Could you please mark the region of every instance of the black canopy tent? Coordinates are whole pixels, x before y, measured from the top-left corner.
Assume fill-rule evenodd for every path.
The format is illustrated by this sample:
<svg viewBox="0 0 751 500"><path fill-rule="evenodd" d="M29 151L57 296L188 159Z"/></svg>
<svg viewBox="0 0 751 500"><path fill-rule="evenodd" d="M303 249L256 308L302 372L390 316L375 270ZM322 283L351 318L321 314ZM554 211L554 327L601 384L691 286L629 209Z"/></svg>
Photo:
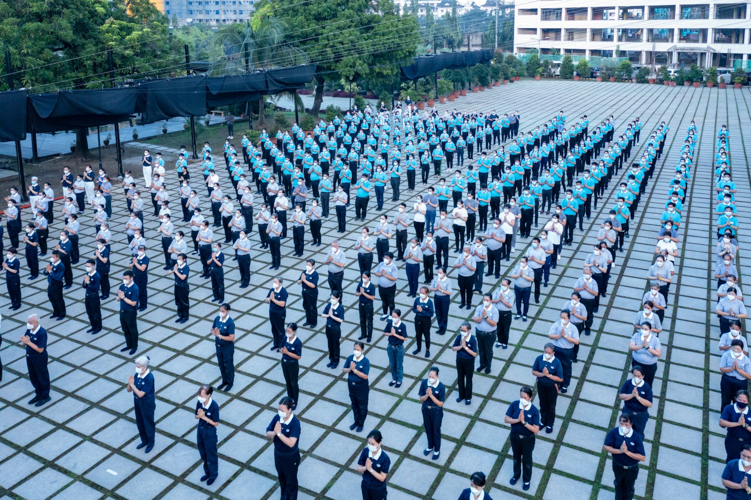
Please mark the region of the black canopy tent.
<svg viewBox="0 0 751 500"><path fill-rule="evenodd" d="M67 90L46 94L34 94L28 96L27 115L27 132L51 132L81 127L88 127L104 125L127 119L132 113L136 112L137 89L132 87L91 90Z"/></svg>
<svg viewBox="0 0 751 500"><path fill-rule="evenodd" d="M137 87L139 91L136 111L142 113L143 123L149 123L175 117L202 116L207 113L206 90L206 77L189 76L172 79L161 79L139 83Z"/></svg>
<svg viewBox="0 0 751 500"><path fill-rule="evenodd" d="M415 80L427 76L432 75L444 69L456 69L473 66L480 63L486 63L493 59L493 49L483 49L476 51L454 52L441 53L434 55L417 57L411 65L401 67L403 77L408 80Z"/></svg>
<svg viewBox="0 0 751 500"><path fill-rule="evenodd" d="M7 118L0 121L0 142L13 141L20 141L26 139L26 129L27 117L26 112L27 90L18 90L0 93L0 107Z"/></svg>

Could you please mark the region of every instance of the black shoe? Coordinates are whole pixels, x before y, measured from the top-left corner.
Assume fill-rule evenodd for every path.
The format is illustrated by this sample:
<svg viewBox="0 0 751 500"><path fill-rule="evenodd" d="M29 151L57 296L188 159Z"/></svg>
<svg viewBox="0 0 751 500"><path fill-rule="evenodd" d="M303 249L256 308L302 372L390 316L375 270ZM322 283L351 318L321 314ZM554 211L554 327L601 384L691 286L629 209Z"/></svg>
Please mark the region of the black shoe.
<svg viewBox="0 0 751 500"><path fill-rule="evenodd" d="M142 442L135 448L138 450L139 450L147 446L147 443Z"/></svg>
<svg viewBox="0 0 751 500"><path fill-rule="evenodd" d="M357 425L358 424L354 423L349 426L350 431L351 430L355 430L357 426Z"/></svg>
<svg viewBox="0 0 751 500"><path fill-rule="evenodd" d="M28 403L29 405L37 403L41 398L40 396L35 396L35 397L28 401Z"/></svg>
<svg viewBox="0 0 751 500"><path fill-rule="evenodd" d="M201 477L200 480L202 482L206 481L209 477L208 475L205 475Z"/></svg>
<svg viewBox="0 0 751 500"><path fill-rule="evenodd" d="M132 348L129 352L129 356L130 354L131 356L135 354L137 350L137 347Z"/></svg>
<svg viewBox="0 0 751 500"><path fill-rule="evenodd" d="M90 333L94 332L94 328L90 328L92 329L88 329L86 332L86 333Z"/></svg>
<svg viewBox="0 0 751 500"><path fill-rule="evenodd" d="M146 447L145 452L146 453L150 453L153 449L154 445L152 444L150 444Z"/></svg>
<svg viewBox="0 0 751 500"><path fill-rule="evenodd" d="M415 349L412 353L412 355L416 355L420 353L421 351L421 349Z"/></svg>
<svg viewBox="0 0 751 500"><path fill-rule="evenodd" d="M523 486L522 488L525 492L526 491L530 489L530 482L526 482L522 484L524 485Z"/></svg>
<svg viewBox="0 0 751 500"><path fill-rule="evenodd" d="M224 389L226 385L227 384L223 383L216 388L219 391L225 390Z"/></svg>
<svg viewBox="0 0 751 500"><path fill-rule="evenodd" d="M98 328L94 330L90 333L93 335L95 335L101 332L103 330L100 328Z"/></svg>
<svg viewBox="0 0 751 500"><path fill-rule="evenodd" d="M130 348L126 346L127 347L122 348L120 351L120 352L124 352L129 350Z"/></svg>
<svg viewBox="0 0 751 500"><path fill-rule="evenodd" d="M486 368L484 367L486 366L482 365L480 366L476 369L478 372L478 373L483 371Z"/></svg>
<svg viewBox="0 0 751 500"><path fill-rule="evenodd" d="M361 341L367 338L367 336L365 335L363 335L357 338ZM305 325L304 325L302 326L307 326Z"/></svg>
<svg viewBox="0 0 751 500"><path fill-rule="evenodd" d="M430 356L430 351L428 350L426 350L425 354L425 358L429 358Z"/></svg>
<svg viewBox="0 0 751 500"><path fill-rule="evenodd" d="M326 368L331 368L333 365L332 361L331 363L330 361L326 366Z"/></svg>
<svg viewBox="0 0 751 500"><path fill-rule="evenodd" d="M209 478L206 484L210 486L211 485L215 482L216 478Z"/></svg>
<svg viewBox="0 0 751 500"><path fill-rule="evenodd" d="M518 481L518 478L516 477L512 477L509 482L511 485L515 485Z"/></svg>
<svg viewBox="0 0 751 500"><path fill-rule="evenodd" d="M224 392L228 392L232 390L233 384L230 384L228 385L224 388Z"/></svg>

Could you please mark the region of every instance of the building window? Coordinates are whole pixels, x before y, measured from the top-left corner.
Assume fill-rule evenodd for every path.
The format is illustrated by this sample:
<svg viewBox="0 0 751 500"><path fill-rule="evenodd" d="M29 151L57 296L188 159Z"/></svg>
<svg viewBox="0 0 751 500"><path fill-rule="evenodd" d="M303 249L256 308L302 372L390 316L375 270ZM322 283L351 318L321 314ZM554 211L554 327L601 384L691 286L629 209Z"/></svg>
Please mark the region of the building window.
<svg viewBox="0 0 751 500"><path fill-rule="evenodd" d="M538 15L538 10L536 9L519 9L517 13L521 16L534 16Z"/></svg>
<svg viewBox="0 0 751 500"><path fill-rule="evenodd" d="M647 42L664 43L672 43L674 30L672 29L651 29L647 30L648 38Z"/></svg>
<svg viewBox="0 0 751 500"><path fill-rule="evenodd" d="M616 30L612 29L592 29L592 42L614 42L614 31Z"/></svg>
<svg viewBox="0 0 751 500"><path fill-rule="evenodd" d="M616 9L612 7L604 7L600 8L592 8L592 20L616 20Z"/></svg>
<svg viewBox="0 0 751 500"><path fill-rule="evenodd" d="M715 19L746 19L746 4L716 4Z"/></svg>
<svg viewBox="0 0 751 500"><path fill-rule="evenodd" d="M587 29L566 29L566 41L575 42L586 42L587 34Z"/></svg>
<svg viewBox="0 0 751 500"><path fill-rule="evenodd" d="M561 41L561 29L541 29L541 40L557 41Z"/></svg>
<svg viewBox="0 0 751 500"><path fill-rule="evenodd" d="M680 36L678 41L681 43L707 43L707 29L680 29Z"/></svg>
<svg viewBox="0 0 751 500"><path fill-rule="evenodd" d="M675 6L660 6L658 7L649 7L649 20L671 20L675 18Z"/></svg>
<svg viewBox="0 0 751 500"><path fill-rule="evenodd" d="M696 6L683 6L681 10L681 19L709 19L709 5L698 5Z"/></svg>
<svg viewBox="0 0 751 500"><path fill-rule="evenodd" d="M566 8L566 21L586 21L588 18L588 8Z"/></svg>
<svg viewBox="0 0 751 500"><path fill-rule="evenodd" d="M620 11L621 14L620 17L621 20L643 20L643 7L637 7L635 8L622 8Z"/></svg>
<svg viewBox="0 0 751 500"><path fill-rule="evenodd" d="M714 32L713 43L738 44L744 43L745 31L744 29L714 29L713 32Z"/></svg>
<svg viewBox="0 0 751 500"><path fill-rule="evenodd" d="M642 29L619 29L618 34L619 42L642 42Z"/></svg>
<svg viewBox="0 0 751 500"><path fill-rule="evenodd" d="M562 20L562 9L542 9L541 18L542 21L558 21Z"/></svg>
<svg viewBox="0 0 751 500"><path fill-rule="evenodd" d="M520 35L536 36L537 34L537 29L535 28L517 28L517 34Z"/></svg>

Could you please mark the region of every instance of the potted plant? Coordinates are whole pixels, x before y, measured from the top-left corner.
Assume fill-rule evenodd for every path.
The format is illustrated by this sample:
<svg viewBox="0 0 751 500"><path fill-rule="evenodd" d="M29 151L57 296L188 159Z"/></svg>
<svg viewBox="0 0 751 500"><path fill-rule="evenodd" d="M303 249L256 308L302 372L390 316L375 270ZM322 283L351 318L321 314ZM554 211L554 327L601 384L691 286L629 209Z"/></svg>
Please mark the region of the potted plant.
<svg viewBox="0 0 751 500"><path fill-rule="evenodd" d="M438 91L440 98L440 103L445 104L447 95L453 101L451 93L453 89L453 83L446 79L442 79L438 81Z"/></svg>
<svg viewBox="0 0 751 500"><path fill-rule="evenodd" d="M701 83L704 79L704 75L702 71L696 64L692 64L689 71L689 79L693 82L693 86L696 88L700 87Z"/></svg>
<svg viewBox="0 0 751 500"><path fill-rule="evenodd" d="M490 73L488 67L484 64L481 63L474 66L471 72L474 86L479 88L482 91L489 84L490 78ZM478 90L472 89L476 92Z"/></svg>
<svg viewBox="0 0 751 500"><path fill-rule="evenodd" d="M425 106L425 102L423 101L418 101L417 104L418 110L424 110Z"/></svg>
<svg viewBox="0 0 751 500"><path fill-rule="evenodd" d="M740 67L735 70L733 74L733 78L734 88L739 89L747 82L747 78L745 74Z"/></svg>
<svg viewBox="0 0 751 500"><path fill-rule="evenodd" d="M685 71L682 69L677 71L673 79L674 84L679 86L684 85L685 85L687 75Z"/></svg>
<svg viewBox="0 0 751 500"><path fill-rule="evenodd" d="M633 68L632 64L629 60L625 60L620 62L617 68L617 76L621 79L628 81L632 81Z"/></svg>
<svg viewBox="0 0 751 500"><path fill-rule="evenodd" d="M670 74L666 66L664 65L659 68L659 73L663 79L664 85L669 86L670 86L671 79Z"/></svg>
<svg viewBox="0 0 751 500"><path fill-rule="evenodd" d="M108 133L108 134L104 139L103 141L105 146L108 146L111 141L111 134Z"/></svg>
<svg viewBox="0 0 751 500"><path fill-rule="evenodd" d="M493 86L501 85L500 84L502 72L501 68L499 64L491 64L490 69L490 75L492 87Z"/></svg>
<svg viewBox="0 0 751 500"><path fill-rule="evenodd" d="M582 75L586 76L590 76L590 69L588 61L583 58L579 60L576 66L576 73L573 80L579 81Z"/></svg>
<svg viewBox="0 0 751 500"><path fill-rule="evenodd" d="M162 129L162 133L165 134L167 134L168 131L166 121L163 125Z"/></svg>
<svg viewBox="0 0 751 500"><path fill-rule="evenodd" d="M540 81L542 73L542 69L541 67L537 69L535 73L534 78L536 81Z"/></svg>
<svg viewBox="0 0 751 500"><path fill-rule="evenodd" d="M638 83L654 83L655 78L651 74L649 67L643 66L637 72L634 80Z"/></svg>
<svg viewBox="0 0 751 500"><path fill-rule="evenodd" d="M511 68L505 63L499 64L499 68L501 72L500 76L502 80L501 81L502 84L508 84L510 78L510 74Z"/></svg>
<svg viewBox="0 0 751 500"><path fill-rule="evenodd" d="M708 88L712 88L717 82L718 77L717 74L717 68L715 67L709 67L706 71L706 80L707 86Z"/></svg>
<svg viewBox="0 0 751 500"><path fill-rule="evenodd" d="M75 151L76 147L76 143L74 140L70 145L70 150L72 154Z"/></svg>
<svg viewBox="0 0 751 500"><path fill-rule="evenodd" d="M133 140L137 140L139 135L138 136L138 131L136 127L133 127L132 132L132 136Z"/></svg>
<svg viewBox="0 0 751 500"><path fill-rule="evenodd" d="M534 77L537 81L541 75L541 63L539 57L537 53L532 53L529 57L526 63L525 69L527 77Z"/></svg>
<svg viewBox="0 0 751 500"><path fill-rule="evenodd" d="M559 74L561 79L573 79L574 73L574 67L573 62L571 56L567 54L562 58Z"/></svg>

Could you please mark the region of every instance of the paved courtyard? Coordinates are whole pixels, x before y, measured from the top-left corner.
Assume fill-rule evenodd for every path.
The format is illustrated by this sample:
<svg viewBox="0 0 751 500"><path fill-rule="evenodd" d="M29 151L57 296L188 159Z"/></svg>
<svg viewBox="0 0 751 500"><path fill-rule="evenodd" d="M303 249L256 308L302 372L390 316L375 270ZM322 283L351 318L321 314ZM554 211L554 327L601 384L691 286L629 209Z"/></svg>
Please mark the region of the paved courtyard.
<svg viewBox="0 0 751 500"><path fill-rule="evenodd" d="M539 306L531 304L529 322L514 321L509 350L496 349L492 374L475 374L473 405L455 404L455 356L448 345L469 312L452 305L447 336L433 336L432 360L406 355L405 384L399 389L390 388L385 338L378 334L365 353L372 363L370 409L365 430L379 428L392 461L388 498L454 500L469 484L468 475L479 469L488 475L487 491L495 498L613 499L611 459L601 449L606 432L614 427L619 408L618 390L629 374L628 346L634 314L640 307L661 215L687 126L695 119L701 135L681 231L676 276L661 336L663 352L654 386L654 405L646 432L647 462L641 468L636 489L638 498L724 499L720 478L725 456L719 418L718 324L714 313L714 187L711 169L716 130L728 124L738 212L745 215L751 208L749 159L744 137L751 127L749 90L675 88L653 85L551 81L523 81L465 97L438 108L508 112L518 108L525 132L563 110L571 123L586 113L594 126L612 113L617 119L616 133L638 115L644 124L641 144L661 121L667 121L671 132L632 228L632 235L612 272L611 290L595 319L592 336L584 338L569 393L558 398L556 432L537 436L531 491L510 486L512 459L504 413L522 385L535 383L531 368L596 239L600 220L614 204L612 182L604 200L571 247L564 247L562 263L552 274ZM275 274L254 230L250 288L240 290L237 266L230 260L225 275L227 296L238 331L235 359L237 374L232 394L214 393L223 417L219 432L220 475L212 487L198 481L203 471L195 444L195 392L200 384L220 381L210 325L218 310L207 281L191 277L191 320L177 326L171 277L164 277L154 235L158 223L147 214L147 238L151 243L150 308L139 316L140 352L150 355L157 388L157 445L149 456L135 450L138 440L131 395L125 392L126 379L133 371L133 359L118 352L123 342L114 295L102 305L105 330L95 337L89 336L81 287L65 291L68 319L50 324L45 280L26 281L27 270L22 262L23 308L11 315L5 286L0 287L5 374L0 387L0 497L29 499L258 499L279 498L271 445L264 433L285 390L278 354L271 352L268 306L262 303ZM299 330L305 348L301 364L299 417L302 423L300 481L302 498L358 499L360 477L353 468L366 434L349 431L351 419L345 377L326 368L326 340L321 321L317 331ZM355 287L358 274L354 244L363 223L353 222L354 206L349 210L348 235L339 238L334 217L324 222L322 247L306 247L305 256L323 262L330 241L338 238L349 257L345 275L345 317L342 352L349 353L359 332ZM53 401L41 408L26 405L32 391L20 342L26 317L37 311L48 334ZM443 427L444 443L440 461L424 460L425 441L417 390L431 363L440 367L447 394ZM286 257L293 253L291 237L283 242L282 274L289 294L287 321L305 323L299 286L292 284L303 268L302 259ZM118 187L113 202L112 284L117 286L129 254L124 234L125 204ZM82 255L91 255L95 231L89 213L82 219ZM401 268L396 302L403 311L410 310L406 276ZM329 295L324 275L319 296L322 305ZM82 282L83 261L74 270L74 284ZM520 240L514 255L518 260L530 240ZM747 267L741 255L738 268L743 286ZM175 198L176 176L169 170L168 185ZM174 164L175 152L163 151L167 167ZM53 234L62 227L58 201ZM367 226L374 225L379 213L371 209ZM386 202L387 213L393 215L396 203ZM195 271L200 264L193 255L189 262ZM742 226L738 244L747 246ZM413 335L411 312L405 318ZM485 290L500 285L486 280Z"/></svg>

